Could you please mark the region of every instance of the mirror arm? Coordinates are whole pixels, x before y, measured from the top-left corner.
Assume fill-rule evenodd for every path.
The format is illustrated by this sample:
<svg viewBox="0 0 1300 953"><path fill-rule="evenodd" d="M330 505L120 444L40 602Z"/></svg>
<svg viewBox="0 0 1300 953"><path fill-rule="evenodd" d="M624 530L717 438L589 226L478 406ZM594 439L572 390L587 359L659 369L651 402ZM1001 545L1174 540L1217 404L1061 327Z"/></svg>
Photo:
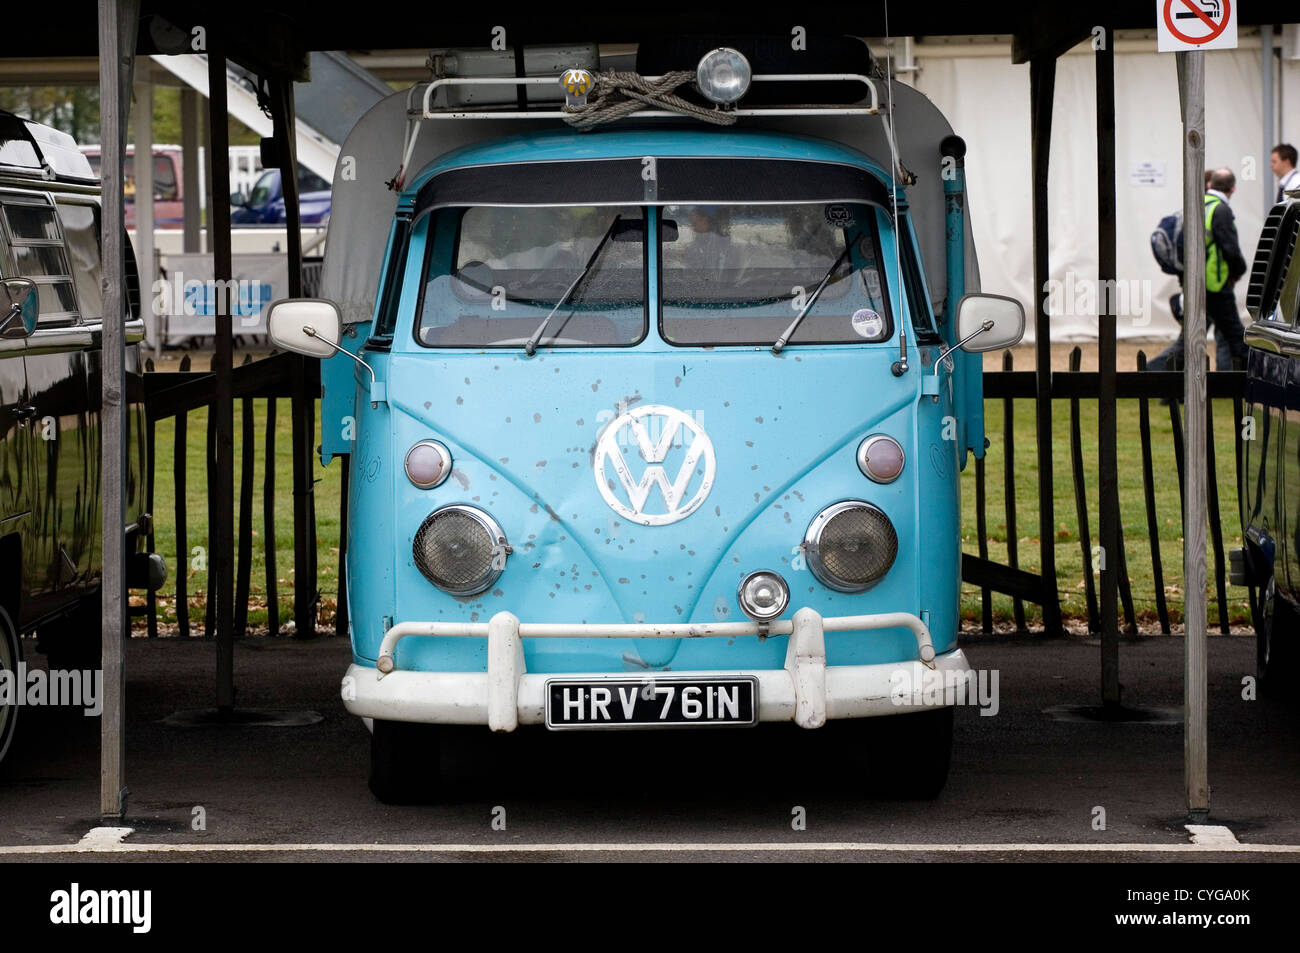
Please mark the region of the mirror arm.
<svg viewBox="0 0 1300 953"><path fill-rule="evenodd" d="M338 353L346 355L369 372L371 379L370 392L372 407L376 406L379 402L387 402L383 384L377 381L376 375L372 367L357 355L350 352L326 338L320 336L314 327L310 325L304 325L302 329L305 334L331 347Z"/></svg>
<svg viewBox="0 0 1300 953"><path fill-rule="evenodd" d="M986 320L980 327L964 338L942 351L936 361L936 365L947 357L952 353L958 350L975 337L992 329L996 323L991 320Z"/></svg>
<svg viewBox="0 0 1300 953"><path fill-rule="evenodd" d="M951 346L941 351L935 361L935 369L933 374L934 390L931 394L933 402L938 402L937 382L940 369L944 361L953 353L961 348L967 343L979 335L991 330L995 325L994 321L986 320L973 332Z"/></svg>
<svg viewBox="0 0 1300 953"><path fill-rule="evenodd" d="M0 322L0 334L9 326L13 319L21 314L21 306L17 304L13 304L8 315L3 318Z"/></svg>

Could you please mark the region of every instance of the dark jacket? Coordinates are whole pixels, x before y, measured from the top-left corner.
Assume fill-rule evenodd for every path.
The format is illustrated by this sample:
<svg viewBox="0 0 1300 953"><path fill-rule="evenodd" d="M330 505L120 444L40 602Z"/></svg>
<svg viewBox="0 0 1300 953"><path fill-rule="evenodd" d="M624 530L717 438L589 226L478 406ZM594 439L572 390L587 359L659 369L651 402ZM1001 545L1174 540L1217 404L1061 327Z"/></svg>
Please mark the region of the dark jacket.
<svg viewBox="0 0 1300 953"><path fill-rule="evenodd" d="M1231 293L1231 285L1246 273L1247 265L1240 248L1235 223L1235 218L1227 202L1222 200L1215 208L1212 219L1212 236L1229 268L1229 284L1219 293L1226 294Z"/></svg>

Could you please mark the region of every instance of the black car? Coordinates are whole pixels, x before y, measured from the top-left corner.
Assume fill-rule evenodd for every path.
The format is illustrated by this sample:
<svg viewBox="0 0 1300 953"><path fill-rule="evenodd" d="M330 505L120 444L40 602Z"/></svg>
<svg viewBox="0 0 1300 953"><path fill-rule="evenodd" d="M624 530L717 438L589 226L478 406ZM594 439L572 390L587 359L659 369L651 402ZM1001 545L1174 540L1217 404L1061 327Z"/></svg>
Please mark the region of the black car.
<svg viewBox="0 0 1300 953"><path fill-rule="evenodd" d="M1279 694L1288 664L1296 659L1300 632L1300 257L1295 254L1300 221L1300 193L1296 193L1271 208L1255 256L1246 305L1254 322L1246 334L1249 350L1246 387L1247 419L1242 421L1244 449L1241 484L1239 488L1244 546L1232 553L1232 583L1254 587L1258 596L1251 601L1257 634L1258 676L1263 689Z"/></svg>

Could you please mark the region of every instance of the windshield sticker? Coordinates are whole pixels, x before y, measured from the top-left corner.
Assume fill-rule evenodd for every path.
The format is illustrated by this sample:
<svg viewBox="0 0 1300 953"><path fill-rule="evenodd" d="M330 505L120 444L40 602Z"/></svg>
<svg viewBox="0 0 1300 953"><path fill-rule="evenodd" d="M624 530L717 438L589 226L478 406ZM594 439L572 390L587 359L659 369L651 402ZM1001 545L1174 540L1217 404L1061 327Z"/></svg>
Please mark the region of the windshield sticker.
<svg viewBox="0 0 1300 953"><path fill-rule="evenodd" d="M825 207L824 212L827 223L836 228L846 228L854 225L854 219L851 210L844 204L830 204Z"/></svg>
<svg viewBox="0 0 1300 953"><path fill-rule="evenodd" d="M870 339L878 338L884 330L884 318L875 310L863 308L855 312L852 317L851 322L854 332L863 338Z"/></svg>
<svg viewBox="0 0 1300 953"><path fill-rule="evenodd" d="M868 292L874 301L880 300L882 290L879 276L873 268L872 269L863 271L863 277Z"/></svg>

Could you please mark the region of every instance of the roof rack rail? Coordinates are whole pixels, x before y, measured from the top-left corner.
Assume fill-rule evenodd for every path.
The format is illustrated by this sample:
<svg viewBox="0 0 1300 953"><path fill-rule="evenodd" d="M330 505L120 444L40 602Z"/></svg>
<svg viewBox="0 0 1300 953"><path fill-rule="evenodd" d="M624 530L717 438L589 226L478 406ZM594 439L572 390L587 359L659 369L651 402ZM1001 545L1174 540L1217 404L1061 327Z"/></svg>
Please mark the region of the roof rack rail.
<svg viewBox="0 0 1300 953"><path fill-rule="evenodd" d="M523 109L508 107L471 109L460 106L433 107L431 101L438 91L446 88L472 86L562 86L565 74L550 76L502 77L442 77L432 80L424 88L418 109L413 103L420 84L411 87L407 97L407 128L400 167L387 184L390 190L399 191L403 188L422 122L428 120L531 119L572 119L578 112L561 109ZM889 116L881 111L879 93L872 77L859 73L784 73L752 75L751 83L794 82L860 82L866 89L870 104L851 105L809 105L718 109L718 111L734 117L810 117L879 116L890 144L898 178L905 185L915 184L916 177L902 165ZM646 108L634 111L620 118L681 118L689 115L675 110ZM647 83L662 80L663 76L645 76Z"/></svg>
<svg viewBox="0 0 1300 953"><path fill-rule="evenodd" d="M431 100L438 90L445 87L483 85L520 86L561 86L563 75L519 77L441 77L430 82L423 93L421 110L408 109L408 115L422 119L562 119L575 113L559 109L525 110L514 108L468 110L462 107L431 107ZM844 106L814 105L782 107L735 108L719 111L740 117L775 116L876 115L880 113L878 92L871 78L863 74L845 73L797 73L793 74L755 74L750 82L838 82L855 81L863 84L870 96L870 105ZM643 109L630 114L625 118L680 117L683 113L662 109ZM642 77L648 82L662 80L661 76Z"/></svg>

